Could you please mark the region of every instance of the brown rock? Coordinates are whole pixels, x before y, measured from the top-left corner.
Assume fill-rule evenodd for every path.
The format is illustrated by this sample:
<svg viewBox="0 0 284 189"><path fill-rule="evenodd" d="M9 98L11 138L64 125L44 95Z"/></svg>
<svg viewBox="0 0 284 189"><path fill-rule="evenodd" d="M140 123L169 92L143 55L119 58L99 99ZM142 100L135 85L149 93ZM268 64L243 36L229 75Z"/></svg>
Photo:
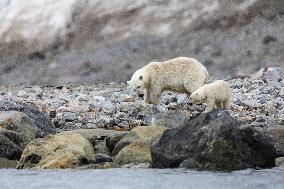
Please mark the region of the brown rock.
<svg viewBox="0 0 284 189"><path fill-rule="evenodd" d="M48 136L42 139L36 139L31 142L24 150L17 168L29 168L33 167L38 168L48 168L52 169L65 168L73 168L77 166L83 165L93 161L94 153L93 147L89 141L85 139L82 135L76 134L72 134L68 135L58 135Z"/></svg>

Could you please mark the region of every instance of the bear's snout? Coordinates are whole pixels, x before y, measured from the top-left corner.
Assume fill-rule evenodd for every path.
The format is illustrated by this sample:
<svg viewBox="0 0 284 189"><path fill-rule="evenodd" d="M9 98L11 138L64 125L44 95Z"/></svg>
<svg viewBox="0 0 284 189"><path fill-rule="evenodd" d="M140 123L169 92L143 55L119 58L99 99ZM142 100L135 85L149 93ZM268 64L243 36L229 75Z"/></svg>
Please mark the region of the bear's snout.
<svg viewBox="0 0 284 189"><path fill-rule="evenodd" d="M144 96L144 94L138 94L138 97L143 98Z"/></svg>

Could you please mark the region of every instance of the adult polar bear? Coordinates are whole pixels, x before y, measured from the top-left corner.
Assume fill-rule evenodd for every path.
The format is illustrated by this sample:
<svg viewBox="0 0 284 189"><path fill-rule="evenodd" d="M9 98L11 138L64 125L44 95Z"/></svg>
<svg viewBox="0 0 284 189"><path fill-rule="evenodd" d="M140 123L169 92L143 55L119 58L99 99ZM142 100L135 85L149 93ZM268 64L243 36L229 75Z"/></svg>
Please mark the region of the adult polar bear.
<svg viewBox="0 0 284 189"><path fill-rule="evenodd" d="M144 99L146 103L151 103L157 105L160 101L160 96L163 91L171 91L179 93L185 93L189 95L202 86L208 81L209 75L207 69L200 62L193 58L180 57L161 62L152 62L140 69L135 72L132 77L130 81L127 82L129 86L130 86L140 94L144 93Z"/></svg>

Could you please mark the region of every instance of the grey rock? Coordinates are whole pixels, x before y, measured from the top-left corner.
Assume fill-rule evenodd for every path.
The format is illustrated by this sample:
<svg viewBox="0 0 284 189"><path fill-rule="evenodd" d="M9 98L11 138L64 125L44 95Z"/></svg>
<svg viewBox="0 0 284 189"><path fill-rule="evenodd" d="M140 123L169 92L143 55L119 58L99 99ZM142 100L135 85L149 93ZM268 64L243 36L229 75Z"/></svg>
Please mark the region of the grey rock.
<svg viewBox="0 0 284 189"><path fill-rule="evenodd" d="M184 125L184 122L188 119L190 119L190 116L187 116L181 112L175 111L165 111L167 112L162 112L153 116L152 123L153 126L163 126L169 128L176 128L182 125Z"/></svg>
<svg viewBox="0 0 284 189"><path fill-rule="evenodd" d="M278 157L280 158L276 158L275 163L276 161L276 166L279 167L284 167L284 157Z"/></svg>
<svg viewBox="0 0 284 189"><path fill-rule="evenodd" d="M282 127L278 127L274 128L268 128L263 130L263 132L267 137L271 138L274 146L276 150L276 154L278 157L283 156L284 156L284 128Z"/></svg>
<svg viewBox="0 0 284 189"><path fill-rule="evenodd" d="M37 128L34 122L25 114L21 112L10 111L6 111L4 112L0 112L0 158L4 158L9 159L16 160L20 159L21 154L24 148L31 140L35 139L35 137L37 132Z"/></svg>
<svg viewBox="0 0 284 189"><path fill-rule="evenodd" d="M56 131L56 129L54 125L52 124L50 119L36 107L31 105L26 104L18 101L0 101L0 111L17 111L25 113L27 115L33 120L36 125L38 129L37 133L37 137L43 137L49 134L54 134Z"/></svg>
<svg viewBox="0 0 284 189"><path fill-rule="evenodd" d="M139 141L143 141L146 143L153 139L154 138L159 137L166 129L166 127L158 126L141 126L133 128L130 132L129 132L121 139L115 144L115 146L112 151L112 156L114 156L118 154L122 149L132 143Z"/></svg>
<svg viewBox="0 0 284 189"><path fill-rule="evenodd" d="M148 163L142 163L138 164L133 163L129 164L126 164L121 166L121 168L125 168L136 169L141 169L150 168L151 165Z"/></svg>
<svg viewBox="0 0 284 189"><path fill-rule="evenodd" d="M262 106L262 104L257 102L257 101L248 100L245 100L241 101L240 105L245 107L249 109L255 109L263 107Z"/></svg>
<svg viewBox="0 0 284 189"><path fill-rule="evenodd" d="M209 113L205 113L195 118L190 120L183 126L165 131L159 141L152 145L151 152L153 162L151 167L158 168L174 168L179 167L204 170L213 170L226 171L260 167L261 168L269 168L275 166L276 151L270 141L259 132L250 127L242 126L238 121L231 117L227 111L221 110L216 110Z"/></svg>
<svg viewBox="0 0 284 189"><path fill-rule="evenodd" d="M63 115L63 119L67 122L71 122L77 119L77 117L75 113L71 112L65 112Z"/></svg>
<svg viewBox="0 0 284 189"><path fill-rule="evenodd" d="M113 160L110 156L106 154L103 154L99 153L101 154L96 154L94 155L94 159L95 163L100 163L109 162L113 162Z"/></svg>

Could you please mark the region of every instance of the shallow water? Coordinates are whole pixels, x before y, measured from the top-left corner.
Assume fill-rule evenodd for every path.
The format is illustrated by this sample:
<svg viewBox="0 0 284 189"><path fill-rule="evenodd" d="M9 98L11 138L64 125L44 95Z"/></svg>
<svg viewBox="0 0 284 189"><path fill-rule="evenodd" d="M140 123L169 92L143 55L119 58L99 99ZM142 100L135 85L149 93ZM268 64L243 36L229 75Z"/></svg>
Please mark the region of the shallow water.
<svg viewBox="0 0 284 189"><path fill-rule="evenodd" d="M183 170L172 170L166 169L162 170L152 169L119 169L97 170L26 170L4 169L0 169L0 189L83 189L135 189L216 189L264 189L268 188L279 189L284 189L284 168L275 168L268 170L246 170L227 173L206 172Z"/></svg>

